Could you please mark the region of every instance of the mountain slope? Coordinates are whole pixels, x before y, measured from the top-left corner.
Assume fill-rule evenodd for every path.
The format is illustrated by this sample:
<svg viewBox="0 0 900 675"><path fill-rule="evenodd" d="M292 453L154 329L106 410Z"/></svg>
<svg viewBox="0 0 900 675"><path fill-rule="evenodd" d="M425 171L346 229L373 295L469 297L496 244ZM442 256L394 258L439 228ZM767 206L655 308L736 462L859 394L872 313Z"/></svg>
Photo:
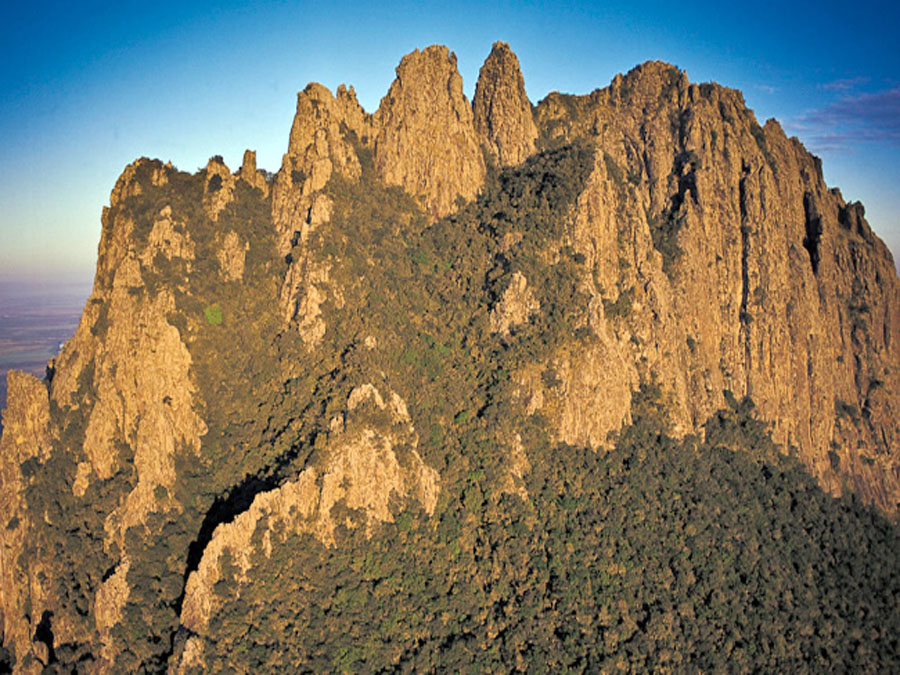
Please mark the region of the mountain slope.
<svg viewBox="0 0 900 675"><path fill-rule="evenodd" d="M217 156L194 176L144 158L125 168L105 211L95 287L76 334L54 362L47 382L13 374L0 451L0 495L10 519L0 534L0 595L4 644L23 673L49 665L83 670L314 667L348 668L493 666L717 668L727 662L776 668L798 663L888 668L896 658L897 540L895 527L856 498L894 516L898 500L898 282L889 252L866 225L861 207L826 189L817 160L771 122L760 128L736 91L691 83L674 67L648 62L584 98L553 94L531 109L513 52L498 42L481 73L473 106L464 98L453 54L437 46L404 57L390 91L372 116L361 109L351 89L309 85L301 94L282 169L271 179L257 169L252 152L234 175Z"/></svg>

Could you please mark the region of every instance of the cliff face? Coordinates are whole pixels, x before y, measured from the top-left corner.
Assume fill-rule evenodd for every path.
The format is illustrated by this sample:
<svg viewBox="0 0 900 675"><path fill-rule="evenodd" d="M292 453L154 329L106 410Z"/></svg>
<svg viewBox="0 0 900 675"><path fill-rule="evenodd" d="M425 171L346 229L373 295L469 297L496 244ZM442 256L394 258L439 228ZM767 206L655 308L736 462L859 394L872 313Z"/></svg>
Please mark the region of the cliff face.
<svg viewBox="0 0 900 675"><path fill-rule="evenodd" d="M387 185L397 185L418 199L426 213L435 218L444 216L455 210L458 198L467 201L475 197L484 181L485 169L474 125L472 109L462 91L462 80L456 69L456 57L444 47L432 46L420 52L416 51L404 57L397 69L397 76L373 117L379 133L375 137L375 166L377 174Z"/></svg>
<svg viewBox="0 0 900 675"><path fill-rule="evenodd" d="M634 395L643 386L659 386L675 434L695 434L731 397L751 397L785 453L794 453L831 494L851 491L893 516L900 501L900 288L890 254L866 224L862 208L825 186L819 162L771 121L760 127L736 90L693 84L673 66L649 62L585 97L552 94L531 109L516 56L497 42L481 71L472 106L464 97L454 55L440 46L405 56L389 92L371 116L359 106L352 88L332 92L314 83L301 92L282 168L272 179L258 169L252 151L234 175L218 157L192 177L157 161L140 159L123 171L105 211L95 285L76 334L52 365L46 382L12 373L0 452L0 500L9 521L0 531L0 615L4 639L23 673L81 660L95 670L202 666L204 650L215 644L227 578L252 580L255 567L283 560L288 543L303 535L332 548L356 530L365 536L409 513L434 515L445 487L484 473L459 447L464 441L495 450L487 472L503 494L523 500L538 427L553 441L605 451L632 417Z"/></svg>
<svg viewBox="0 0 900 675"><path fill-rule="evenodd" d="M865 222L861 205L845 203L838 191L826 189L818 159L806 152L796 139L788 139L773 119L760 128L738 92L713 85L691 85L684 74L666 64L648 63L614 80L610 87L583 97L551 95L537 107L537 119L547 144L589 136L599 147L589 187L580 196L574 239L592 274L588 287L596 302L596 330L608 337L620 391L655 377L671 395L672 411L684 431L691 431L723 403L722 390L753 397L763 417L774 424L774 439L798 455L827 489L837 494L848 487L889 512L895 512L900 494L896 448L898 392L896 341L900 325L896 315L900 291L890 253ZM622 418L612 414L608 425L590 430L568 426L565 437L598 446ZM619 405L601 393L582 399L583 411Z"/></svg>
<svg viewBox="0 0 900 675"><path fill-rule="evenodd" d="M501 166L517 165L535 152L535 142L538 134L533 117L531 104L527 97L518 59L506 43L499 42L494 44L492 51L481 69L473 102L474 119L476 131L497 158Z"/></svg>

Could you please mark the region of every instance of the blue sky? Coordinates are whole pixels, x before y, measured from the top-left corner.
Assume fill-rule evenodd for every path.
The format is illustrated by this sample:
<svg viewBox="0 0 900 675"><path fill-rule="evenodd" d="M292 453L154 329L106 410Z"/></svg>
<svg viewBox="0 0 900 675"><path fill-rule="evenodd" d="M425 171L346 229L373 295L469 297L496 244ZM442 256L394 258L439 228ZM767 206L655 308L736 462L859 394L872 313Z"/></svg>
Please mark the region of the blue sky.
<svg viewBox="0 0 900 675"><path fill-rule="evenodd" d="M713 81L740 89L761 123L773 116L823 159L828 185L840 187L846 199L863 201L874 229L900 257L900 10L885 3L780 3L699 4L663 2L569 3L518 2L514 3L343 2L125 2L6 3L0 15L0 277L89 280L93 274L102 208L123 166L142 155L156 157L192 172L218 153L235 169L245 148L256 149L260 167L276 171L286 146L298 90L315 80L333 89L340 83L353 84L364 107L371 112L386 92L401 56L415 48L441 42L455 51L467 94L471 97L478 71L494 40L507 40L520 59L529 96L535 102L553 90L579 94L607 85L614 75L649 59L662 59L685 69L692 82Z"/></svg>

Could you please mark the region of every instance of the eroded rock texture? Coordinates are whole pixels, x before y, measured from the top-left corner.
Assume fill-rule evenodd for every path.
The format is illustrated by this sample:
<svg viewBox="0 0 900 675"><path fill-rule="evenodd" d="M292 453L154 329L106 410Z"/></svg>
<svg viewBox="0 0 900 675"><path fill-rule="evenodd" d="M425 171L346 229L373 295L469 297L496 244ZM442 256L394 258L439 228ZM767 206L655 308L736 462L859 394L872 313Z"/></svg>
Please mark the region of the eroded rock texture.
<svg viewBox="0 0 900 675"><path fill-rule="evenodd" d="M517 58L506 43L496 42L481 70L473 101L475 127L480 136L496 156L501 166L519 164L535 152L538 132L534 122L531 104L526 95L523 78Z"/></svg>
<svg viewBox="0 0 900 675"><path fill-rule="evenodd" d="M595 328L609 338L619 389L634 389L637 382L656 378L671 395L674 416L685 431L693 429L722 405L722 390L753 397L763 416L774 424L774 439L797 452L823 484L836 494L849 486L891 513L900 499L896 444L898 387L896 339L900 326L896 314L900 291L890 253L864 221L860 204L847 204L838 191L825 187L819 162L772 120L760 127L738 92L713 85L690 85L685 74L666 64L646 63L586 97L550 96L537 107L538 124L548 142L587 137L597 144L594 173L579 202L574 238L591 271L591 293L599 300ZM599 393L584 400L585 420L591 407L616 406L615 399ZM593 443L601 442L605 428L591 434ZM620 424L611 415L609 432Z"/></svg>
<svg viewBox="0 0 900 675"><path fill-rule="evenodd" d="M375 167L378 175L387 185L398 185L418 199L426 212L435 219L452 213L459 199L470 200L478 193L484 179L485 168L474 124L472 109L462 90L462 80L457 70L455 55L443 46L432 46L405 56L397 68L397 76L373 117L377 132L375 140Z"/></svg>

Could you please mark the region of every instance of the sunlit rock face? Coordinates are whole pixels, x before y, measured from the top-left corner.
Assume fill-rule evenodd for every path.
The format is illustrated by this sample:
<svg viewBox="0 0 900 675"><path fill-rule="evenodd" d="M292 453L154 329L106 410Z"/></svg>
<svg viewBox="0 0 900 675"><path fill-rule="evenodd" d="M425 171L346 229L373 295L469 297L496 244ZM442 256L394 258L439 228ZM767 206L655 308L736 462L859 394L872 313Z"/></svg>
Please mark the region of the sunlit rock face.
<svg viewBox="0 0 900 675"><path fill-rule="evenodd" d="M476 87L473 103L475 126L480 138L491 150L501 166L517 165L535 152L538 132L534 122L531 104L526 95L524 81L517 58L506 43L496 42L481 70Z"/></svg>
<svg viewBox="0 0 900 675"><path fill-rule="evenodd" d="M405 56L397 68L397 76L372 119L377 130L375 137L375 168L380 178L388 185L398 185L418 199L426 213L436 219L454 211L459 200L468 201L477 194L484 180L485 167L474 122L472 109L462 90L462 80L457 70L455 55L443 46L432 46Z"/></svg>
<svg viewBox="0 0 900 675"><path fill-rule="evenodd" d="M850 488L892 513L900 497L896 448L898 430L897 311L900 290L889 251L865 223L860 205L846 203L837 190L826 189L819 162L794 139L788 139L774 119L760 127L739 92L714 85L690 84L685 74L666 64L650 62L614 79L610 86L579 98L552 94L537 106L536 118L543 135L558 142L587 136L598 146L594 175L579 200L574 239L592 270L591 289L598 299L597 328L615 339L605 347L615 364L625 354L624 365L611 370L629 391L636 382L655 378L670 392L673 416L687 433L723 403L723 390L752 397L778 442L798 453L821 483L837 495ZM581 417L588 421L592 405L609 406L608 397L598 393L597 402L586 400Z"/></svg>

